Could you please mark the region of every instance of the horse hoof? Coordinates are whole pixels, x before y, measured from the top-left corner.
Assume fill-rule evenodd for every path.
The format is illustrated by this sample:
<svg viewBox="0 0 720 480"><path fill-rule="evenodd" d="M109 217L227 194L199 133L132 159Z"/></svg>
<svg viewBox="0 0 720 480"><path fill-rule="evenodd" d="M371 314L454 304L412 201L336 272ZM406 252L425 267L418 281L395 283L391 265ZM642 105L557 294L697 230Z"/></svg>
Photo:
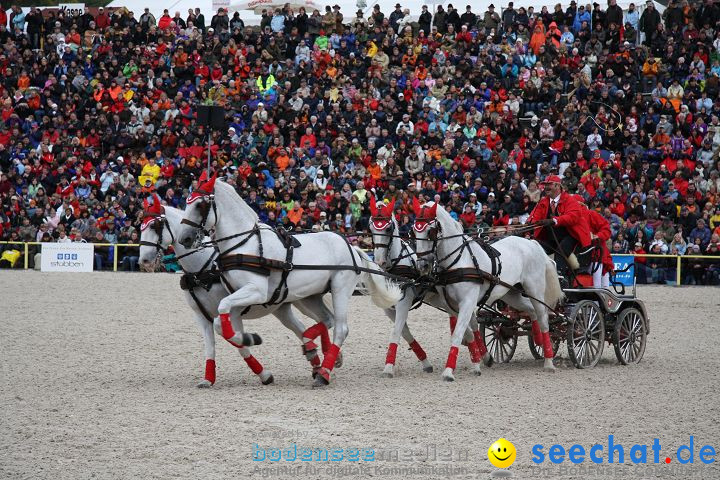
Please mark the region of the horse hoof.
<svg viewBox="0 0 720 480"><path fill-rule="evenodd" d="M477 376L481 376L482 374L481 370L478 368L476 369L474 369L473 373Z"/></svg>
<svg viewBox="0 0 720 480"><path fill-rule="evenodd" d="M548 372L556 372L557 370L554 364L553 359L547 358L546 358L544 362L544 370Z"/></svg>
<svg viewBox="0 0 720 480"><path fill-rule="evenodd" d="M335 363L334 368L338 368L342 367L343 363L343 358L341 350L337 355Z"/></svg>
<svg viewBox="0 0 720 480"><path fill-rule="evenodd" d="M443 375L443 380L447 382L454 382L455 380L456 379L452 376L447 376Z"/></svg>
<svg viewBox="0 0 720 480"><path fill-rule="evenodd" d="M423 371L426 373L433 373L434 369L433 370L433 366L430 365L423 368Z"/></svg>
<svg viewBox="0 0 720 480"><path fill-rule="evenodd" d="M483 364L487 367L489 368L493 366L494 364L494 359L491 354L486 354L484 358L483 359Z"/></svg>
<svg viewBox="0 0 720 480"><path fill-rule="evenodd" d="M262 338L258 334L252 333L244 333L242 337L242 342L243 346L256 346L262 344Z"/></svg>
<svg viewBox="0 0 720 480"><path fill-rule="evenodd" d="M262 383L264 385L269 385L273 383L274 383L274 378L271 374L267 379L263 380Z"/></svg>
<svg viewBox="0 0 720 480"><path fill-rule="evenodd" d="M322 375L316 374L312 387L313 388L321 388L326 386L329 385L329 381L325 379Z"/></svg>
<svg viewBox="0 0 720 480"><path fill-rule="evenodd" d="M442 375L442 378L444 381L451 382L455 380L455 378L453 374L452 369L448 368L446 368Z"/></svg>
<svg viewBox="0 0 720 480"><path fill-rule="evenodd" d="M197 384L197 388L211 388L213 384L209 381L205 379L203 380Z"/></svg>
<svg viewBox="0 0 720 480"><path fill-rule="evenodd" d="M394 376L395 375L391 372L383 372L382 375L383 378L393 378Z"/></svg>

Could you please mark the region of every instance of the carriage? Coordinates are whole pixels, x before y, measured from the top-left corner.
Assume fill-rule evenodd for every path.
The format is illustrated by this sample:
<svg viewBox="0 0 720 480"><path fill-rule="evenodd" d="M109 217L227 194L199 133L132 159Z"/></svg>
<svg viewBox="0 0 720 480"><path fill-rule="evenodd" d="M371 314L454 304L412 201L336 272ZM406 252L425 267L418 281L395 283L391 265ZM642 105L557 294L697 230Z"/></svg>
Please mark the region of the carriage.
<svg viewBox="0 0 720 480"><path fill-rule="evenodd" d="M210 247L219 252L215 267L221 274L218 297L210 306L217 315L203 313L206 342L206 386L214 384L214 342L208 342L213 329L240 350L253 372L261 376L264 370L246 348L261 343L259 335L243 333L241 320L273 314L301 340L304 354L313 367L314 387L328 386L333 368L341 364L341 347L347 335L347 304L358 283L363 281L374 301L394 324L383 374L392 378L399 339L404 338L427 373L433 371L425 353L406 325L408 311L421 301L450 314L451 344L442 379L454 382L459 345L467 344L475 373L480 375L480 363L508 362L514 354L519 336L527 336L532 355L544 359L544 369L554 371L554 352L565 339L571 360L579 368L593 367L601 358L605 341L613 343L621 364L639 363L644 353L649 327L643 303L614 284L615 290L583 288L575 275L568 283L574 287L562 289L554 263L538 243L510 233L493 243L466 234L455 220L433 201L421 206L414 197L413 247L400 238L392 204L380 209L371 203L371 222L375 259L332 232L289 236L264 224L231 186L212 177L198 187L188 200L184 214L173 223L155 196L156 212L146 204L146 226L154 222L155 239L142 239L141 255L144 264L169 244L189 250L180 257L187 257ZM318 323L306 329L293 315L290 306L295 305ZM206 273L212 262L212 255L192 277ZM332 295L332 311L322 300L328 290ZM203 235L210 229L216 230L209 243ZM317 340L320 336L323 360L319 360ZM334 327L332 341L327 330ZM163 231L167 230L168 238L163 242ZM142 228L145 237L152 229Z"/></svg>
<svg viewBox="0 0 720 480"><path fill-rule="evenodd" d="M568 357L577 369L593 368L601 359L606 343L612 344L618 361L623 365L639 363L643 357L649 332L649 321L644 303L637 298L634 284L631 292L626 292L625 285L613 280L612 289L587 287L582 274L573 274L572 288L563 288L567 300L549 319L550 335L553 345L553 351L557 352L562 342L567 344ZM531 354L537 359L543 359L543 347L535 344L529 318L498 301L495 305L479 307L477 315L487 347L496 362L507 363L513 358L520 337L526 337Z"/></svg>

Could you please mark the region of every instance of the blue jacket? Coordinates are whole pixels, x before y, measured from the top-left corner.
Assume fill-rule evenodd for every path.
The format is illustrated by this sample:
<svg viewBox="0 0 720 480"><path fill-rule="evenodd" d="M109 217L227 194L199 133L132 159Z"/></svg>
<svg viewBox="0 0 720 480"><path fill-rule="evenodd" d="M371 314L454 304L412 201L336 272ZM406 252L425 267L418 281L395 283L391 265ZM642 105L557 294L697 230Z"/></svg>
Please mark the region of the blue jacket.
<svg viewBox="0 0 720 480"><path fill-rule="evenodd" d="M575 16L573 24L573 33L576 34L580 31L581 27L583 21L587 22L588 26L591 26L591 16L589 12L585 11L581 14L579 9Z"/></svg>

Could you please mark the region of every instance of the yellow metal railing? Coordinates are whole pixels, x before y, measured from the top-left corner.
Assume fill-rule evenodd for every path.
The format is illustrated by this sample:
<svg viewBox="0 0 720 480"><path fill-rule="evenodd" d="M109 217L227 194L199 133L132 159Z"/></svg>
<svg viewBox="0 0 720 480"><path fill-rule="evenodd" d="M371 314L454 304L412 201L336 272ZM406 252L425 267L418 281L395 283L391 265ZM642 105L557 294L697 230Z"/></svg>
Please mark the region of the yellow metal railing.
<svg viewBox="0 0 720 480"><path fill-rule="evenodd" d="M98 247L113 247L113 271L116 272L117 270L118 256L118 247L140 247L140 244L122 244L100 243L91 243ZM24 252L24 270L29 268L28 260L29 256L28 247L30 245L41 245L42 242L18 242L0 241L0 245L7 244L11 244L15 245L22 244Z"/></svg>
<svg viewBox="0 0 720 480"><path fill-rule="evenodd" d="M676 258L676 286L680 286L682 277L681 273L682 267L682 259L714 259L720 261L720 257L716 256L700 255L674 255L670 254L666 255L660 254L643 254L621 253L617 253L614 255L623 256L628 256L644 258L662 258L667 259L672 258Z"/></svg>
<svg viewBox="0 0 720 480"><path fill-rule="evenodd" d="M676 255L646 254L616 253L615 255L649 258L661 258L666 259L675 258L676 262L676 286L681 285L682 273L682 259L714 259L720 262L720 257L716 256L700 255ZM118 247L140 247L140 244L121 244L99 243L93 243L93 245L101 247L113 247L113 271L117 271L118 255ZM6 244L23 245L24 255L24 269L28 269L28 245L40 245L42 242L16 242L0 241L0 245Z"/></svg>

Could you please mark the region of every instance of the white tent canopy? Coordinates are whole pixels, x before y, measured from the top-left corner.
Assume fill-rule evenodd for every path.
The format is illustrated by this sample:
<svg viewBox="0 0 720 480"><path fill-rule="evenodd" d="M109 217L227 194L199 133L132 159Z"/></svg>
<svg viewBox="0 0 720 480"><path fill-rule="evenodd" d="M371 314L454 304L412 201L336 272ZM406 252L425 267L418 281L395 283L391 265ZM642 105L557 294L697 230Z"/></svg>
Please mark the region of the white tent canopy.
<svg viewBox="0 0 720 480"><path fill-rule="evenodd" d="M231 3L229 9L228 9L230 13L237 11L241 12L250 10L256 15L260 15L263 9L267 9L269 11L273 11L277 8L283 8L287 3L294 11L298 11L302 6L307 12L311 12L315 9L324 11L323 5L312 0L294 0L289 2L285 2L281 0L248 0L237 3Z"/></svg>

